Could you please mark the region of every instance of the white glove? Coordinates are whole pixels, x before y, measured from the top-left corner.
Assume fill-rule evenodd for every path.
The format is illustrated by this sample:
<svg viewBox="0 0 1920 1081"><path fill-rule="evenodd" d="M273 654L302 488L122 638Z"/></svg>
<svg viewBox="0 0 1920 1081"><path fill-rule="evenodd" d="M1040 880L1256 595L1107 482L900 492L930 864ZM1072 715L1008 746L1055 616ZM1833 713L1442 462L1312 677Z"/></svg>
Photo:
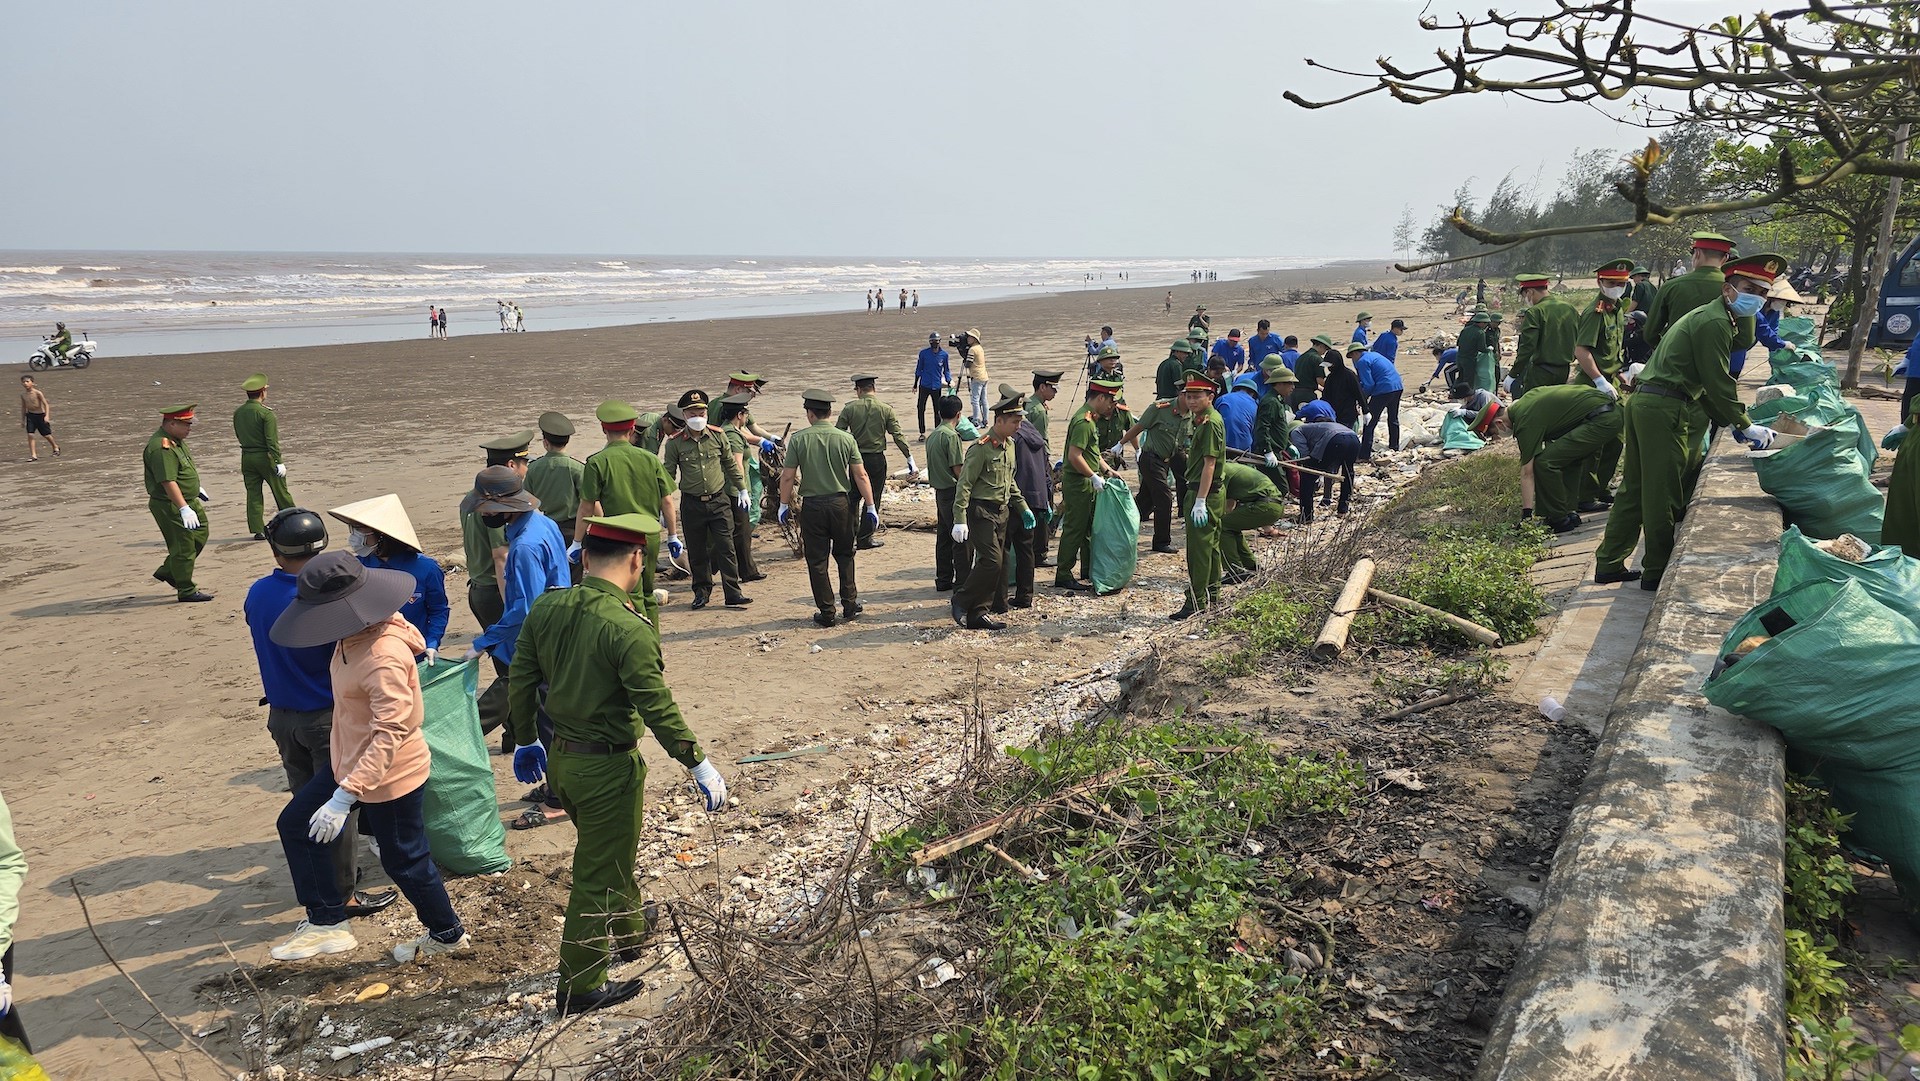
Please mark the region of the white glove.
<svg viewBox="0 0 1920 1081"><path fill-rule="evenodd" d="M1125 440L1121 440L1107 449L1107 453L1116 456L1121 454L1126 445Z"/></svg>
<svg viewBox="0 0 1920 1081"><path fill-rule="evenodd" d="M1646 363L1635 363L1627 368L1623 374L1622 378L1625 383L1632 384L1637 383L1639 377L1641 373L1646 367Z"/></svg>
<svg viewBox="0 0 1920 1081"><path fill-rule="evenodd" d="M427 666L431 667L435 665L439 662L439 652L437 648L429 648L425 649L425 662Z"/></svg>
<svg viewBox="0 0 1920 1081"><path fill-rule="evenodd" d="M582 556L582 542L576 541L569 545L566 552L566 557L569 563L577 563L581 562Z"/></svg>
<svg viewBox="0 0 1920 1081"><path fill-rule="evenodd" d="M736 495L735 504L739 510L746 511L750 509L751 503L751 494L744 490Z"/></svg>
<svg viewBox="0 0 1920 1081"><path fill-rule="evenodd" d="M318 808L310 818L308 834L311 841L320 844L329 844L339 837L344 828L346 820L356 801L352 794L337 786L335 792L327 803Z"/></svg>
<svg viewBox="0 0 1920 1081"><path fill-rule="evenodd" d="M1762 425L1755 424L1743 429L1738 429L1733 432L1735 438L1756 451L1767 450L1775 440L1778 434L1775 430Z"/></svg>
<svg viewBox="0 0 1920 1081"><path fill-rule="evenodd" d="M180 521L187 530L195 530L201 527L201 522L196 512L189 505L183 504L178 508Z"/></svg>
<svg viewBox="0 0 1920 1081"><path fill-rule="evenodd" d="M464 662L474 660L480 656L481 652L470 645L460 659Z"/></svg>
<svg viewBox="0 0 1920 1081"><path fill-rule="evenodd" d="M1503 390L1511 397L1515 392L1517 385L1515 378L1509 375L1503 382Z"/></svg>
<svg viewBox="0 0 1920 1081"><path fill-rule="evenodd" d="M969 532L968 525L961 523L953 526L951 532L952 539L956 542L960 543L964 543L968 540Z"/></svg>
<svg viewBox="0 0 1920 1081"><path fill-rule="evenodd" d="M3 1016L10 1011L11 1001L11 991L10 986L4 978L0 978L0 1016Z"/></svg>
<svg viewBox="0 0 1920 1081"><path fill-rule="evenodd" d="M1210 518L1205 500L1197 498L1191 504L1188 515L1189 521L1196 525L1204 528L1208 523Z"/></svg>
<svg viewBox="0 0 1920 1081"><path fill-rule="evenodd" d="M784 502L778 505L777 516L777 520L779 524L784 526L788 523L791 511L788 505Z"/></svg>
<svg viewBox="0 0 1920 1081"><path fill-rule="evenodd" d="M724 805L727 795L726 785L720 773L710 760L704 760L693 768L693 778L696 786L705 798L707 811L717 811Z"/></svg>
<svg viewBox="0 0 1920 1081"><path fill-rule="evenodd" d="M912 456L908 454L906 463L909 475L917 475L919 471L917 464Z"/></svg>
<svg viewBox="0 0 1920 1081"><path fill-rule="evenodd" d="M1268 468L1277 468L1279 461L1277 456L1270 451L1265 454L1265 462Z"/></svg>
<svg viewBox="0 0 1920 1081"><path fill-rule="evenodd" d="M1611 399L1617 400L1619 395L1615 387L1603 375L1594 379L1594 387L1604 393Z"/></svg>
<svg viewBox="0 0 1920 1081"><path fill-rule="evenodd" d="M1093 487L1097 491L1103 489L1107 482L1107 478L1099 474L1094 474L1089 479Z"/></svg>
<svg viewBox="0 0 1920 1081"><path fill-rule="evenodd" d="M286 475L286 467L284 463L274 465L275 474L279 477L284 478Z"/></svg>

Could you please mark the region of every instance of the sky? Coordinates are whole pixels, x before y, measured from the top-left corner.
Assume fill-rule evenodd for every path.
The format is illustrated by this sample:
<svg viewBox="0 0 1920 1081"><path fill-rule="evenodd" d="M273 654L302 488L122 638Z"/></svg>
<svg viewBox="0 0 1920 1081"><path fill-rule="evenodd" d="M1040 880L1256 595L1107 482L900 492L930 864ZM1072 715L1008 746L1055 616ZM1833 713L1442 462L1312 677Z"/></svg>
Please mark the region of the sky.
<svg viewBox="0 0 1920 1081"><path fill-rule="evenodd" d="M1355 84L1304 66L1305 56L1358 71L1383 54L1414 62L1448 40L1419 30L1414 0L894 2L719 0L690 4L604 0L525 2L129 3L13 4L8 21L13 50L0 130L14 167L0 172L0 248L915 256L1219 256L1368 257L1387 254L1403 206L1411 204L1422 227L1470 176L1483 195L1507 172L1552 183L1577 149L1636 147L1646 136L1582 107L1508 103L1488 96L1414 107L1378 98L1311 113L1281 100L1283 89L1333 97Z"/></svg>

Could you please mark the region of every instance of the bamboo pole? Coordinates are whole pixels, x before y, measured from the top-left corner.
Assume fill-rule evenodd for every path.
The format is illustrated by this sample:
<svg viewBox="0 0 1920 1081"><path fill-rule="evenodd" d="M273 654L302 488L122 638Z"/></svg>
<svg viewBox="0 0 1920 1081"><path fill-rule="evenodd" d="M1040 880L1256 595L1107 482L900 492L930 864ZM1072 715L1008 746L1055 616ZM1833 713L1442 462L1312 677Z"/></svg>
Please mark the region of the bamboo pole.
<svg viewBox="0 0 1920 1081"><path fill-rule="evenodd" d="M1406 611L1440 620L1479 644L1486 646L1498 646L1501 640L1497 632L1461 617L1404 597L1376 589L1369 588L1366 592L1376 599Z"/></svg>
<svg viewBox="0 0 1920 1081"><path fill-rule="evenodd" d="M1337 659L1344 648L1354 619L1367 592L1377 567L1372 559L1362 557L1354 566L1312 650L1313 655L1320 660L1329 661Z"/></svg>

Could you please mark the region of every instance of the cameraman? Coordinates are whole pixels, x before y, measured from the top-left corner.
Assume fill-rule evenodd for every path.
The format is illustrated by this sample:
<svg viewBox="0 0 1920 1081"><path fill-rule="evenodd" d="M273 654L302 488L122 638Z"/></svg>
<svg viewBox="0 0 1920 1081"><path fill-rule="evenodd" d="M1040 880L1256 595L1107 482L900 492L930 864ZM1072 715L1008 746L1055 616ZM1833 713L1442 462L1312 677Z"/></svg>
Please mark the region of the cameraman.
<svg viewBox="0 0 1920 1081"><path fill-rule="evenodd" d="M936 423L938 423L938 401L954 385L949 363L949 354L942 348L938 333L930 333L926 347L917 353L915 380L917 390L917 402L916 407L919 430L919 441L925 443L927 434L926 408L930 399L936 404Z"/></svg>
<svg viewBox="0 0 1920 1081"><path fill-rule="evenodd" d="M969 382L971 418L975 426L984 429L990 425L987 400L989 378L978 328L971 328L950 342L960 350L965 372Z"/></svg>

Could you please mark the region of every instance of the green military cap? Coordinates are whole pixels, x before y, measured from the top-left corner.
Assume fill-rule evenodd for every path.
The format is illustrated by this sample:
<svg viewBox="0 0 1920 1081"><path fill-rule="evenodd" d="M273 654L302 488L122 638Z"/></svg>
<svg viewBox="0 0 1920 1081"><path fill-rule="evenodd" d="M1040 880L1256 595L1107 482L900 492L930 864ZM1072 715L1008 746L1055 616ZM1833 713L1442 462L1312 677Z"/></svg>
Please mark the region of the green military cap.
<svg viewBox="0 0 1920 1081"><path fill-rule="evenodd" d="M648 411L644 413L639 413L634 420L630 422L631 426L643 430L648 429L662 420L662 413Z"/></svg>
<svg viewBox="0 0 1920 1081"><path fill-rule="evenodd" d="M1026 395L1009 386L1003 384L1001 388L1001 398L991 409L992 413L999 414L1018 413L1024 410Z"/></svg>
<svg viewBox="0 0 1920 1081"><path fill-rule="evenodd" d="M1064 377L1064 371L1056 370L1046 370L1034 369L1031 374L1038 380L1049 383L1057 383Z"/></svg>
<svg viewBox="0 0 1920 1081"><path fill-rule="evenodd" d="M1550 287L1551 281L1551 276L1544 273L1530 271L1516 274L1513 279L1517 287L1521 289L1536 288L1546 289Z"/></svg>
<svg viewBox="0 0 1920 1081"><path fill-rule="evenodd" d="M644 512L637 511L618 515L588 517L586 535L634 545L645 544L649 536L659 534L662 530L661 524L655 516Z"/></svg>
<svg viewBox="0 0 1920 1081"><path fill-rule="evenodd" d="M519 455L525 454L535 436L534 430L528 429L513 434L499 437L479 444L480 449L496 452L507 452Z"/></svg>
<svg viewBox="0 0 1920 1081"><path fill-rule="evenodd" d="M1189 328L1187 336L1189 340L1196 341L1204 341L1210 334L1204 327L1194 326Z"/></svg>
<svg viewBox="0 0 1920 1081"><path fill-rule="evenodd" d="M1263 371L1264 381L1271 384L1278 383L1290 383L1297 382L1297 375L1283 363L1263 364Z"/></svg>
<svg viewBox="0 0 1920 1081"><path fill-rule="evenodd" d="M1595 275L1598 279L1616 281L1625 281L1630 275L1633 268L1632 260L1623 258L1609 261L1596 268Z"/></svg>
<svg viewBox="0 0 1920 1081"><path fill-rule="evenodd" d="M195 408L197 407L197 402L165 407L161 410L163 419L182 420L192 421Z"/></svg>
<svg viewBox="0 0 1920 1081"><path fill-rule="evenodd" d="M1335 343L1332 337L1326 334L1315 334L1310 339L1310 343L1318 344L1330 349L1335 347Z"/></svg>
<svg viewBox="0 0 1920 1081"><path fill-rule="evenodd" d="M1196 305L1195 312L1203 312L1207 310L1206 305Z"/></svg>
<svg viewBox="0 0 1920 1081"><path fill-rule="evenodd" d="M1356 322L1366 321L1372 318L1371 313L1366 311L1361 311L1356 317Z"/></svg>
<svg viewBox="0 0 1920 1081"><path fill-rule="evenodd" d="M1736 247L1735 242L1722 234L1704 231L1690 234L1693 249L1713 251L1723 253L1731 253Z"/></svg>
<svg viewBox="0 0 1920 1081"><path fill-rule="evenodd" d="M538 422L539 429L544 435L560 437L569 437L576 433L575 426L571 420L563 414L553 411L548 411L540 415Z"/></svg>
<svg viewBox="0 0 1920 1081"><path fill-rule="evenodd" d="M1118 358L1121 354L1116 346L1104 346L1098 351L1097 358Z"/></svg>
<svg viewBox="0 0 1920 1081"><path fill-rule="evenodd" d="M1370 347L1367 343L1355 340L1351 340L1345 344L1344 352L1350 354L1357 352L1366 352Z"/></svg>
<svg viewBox="0 0 1920 1081"><path fill-rule="evenodd" d="M733 383L746 384L756 384L768 382L766 378L757 374L744 371L737 371L729 375L729 381Z"/></svg>
<svg viewBox="0 0 1920 1081"><path fill-rule="evenodd" d="M825 408L832 406L836 400L830 392L816 388L809 388L802 391L803 402L810 407Z"/></svg>
<svg viewBox="0 0 1920 1081"><path fill-rule="evenodd" d="M676 404L683 408L691 406L705 406L709 404L709 397L704 390L695 388L688 390L681 395Z"/></svg>
<svg viewBox="0 0 1920 1081"><path fill-rule="evenodd" d="M638 411L631 405L623 401L609 399L600 403L595 412L596 419L602 424L616 424L636 421L639 417Z"/></svg>
<svg viewBox="0 0 1920 1081"><path fill-rule="evenodd" d="M851 377L853 384L857 387L863 383L872 383L877 381L878 376L871 373L856 374Z"/></svg>
<svg viewBox="0 0 1920 1081"><path fill-rule="evenodd" d="M1183 337L1178 339L1173 343L1171 348L1174 353L1192 353L1192 342L1187 338Z"/></svg>
<svg viewBox="0 0 1920 1081"><path fill-rule="evenodd" d="M1650 276L1650 270L1642 265L1635 264L1630 272L1630 276Z"/></svg>
<svg viewBox="0 0 1920 1081"><path fill-rule="evenodd" d="M250 393L266 389L269 385L267 376L262 373L254 373L245 379L241 386L244 391Z"/></svg>
<svg viewBox="0 0 1920 1081"><path fill-rule="evenodd" d="M1490 312L1487 317L1489 321L1496 324L1503 321L1503 313L1497 312Z"/></svg>
<svg viewBox="0 0 1920 1081"><path fill-rule="evenodd" d="M754 395L749 392L741 392L719 399L721 405L748 405L754 400Z"/></svg>

